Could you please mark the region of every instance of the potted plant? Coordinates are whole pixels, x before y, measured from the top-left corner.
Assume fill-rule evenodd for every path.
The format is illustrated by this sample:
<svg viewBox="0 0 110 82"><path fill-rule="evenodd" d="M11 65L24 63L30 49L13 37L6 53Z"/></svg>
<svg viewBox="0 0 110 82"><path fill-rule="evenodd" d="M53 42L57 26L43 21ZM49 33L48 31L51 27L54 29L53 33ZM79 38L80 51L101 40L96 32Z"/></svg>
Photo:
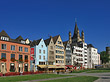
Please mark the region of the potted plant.
<svg viewBox="0 0 110 82"><path fill-rule="evenodd" d="M11 61L14 62L15 62L15 58L11 58Z"/></svg>
<svg viewBox="0 0 110 82"><path fill-rule="evenodd" d="M28 62L28 59L25 59L25 62Z"/></svg>
<svg viewBox="0 0 110 82"><path fill-rule="evenodd" d="M19 59L19 62L23 62L23 59Z"/></svg>
<svg viewBox="0 0 110 82"><path fill-rule="evenodd" d="M5 61L7 61L5 57L4 57L0 59L2 60L1 61L7 62Z"/></svg>

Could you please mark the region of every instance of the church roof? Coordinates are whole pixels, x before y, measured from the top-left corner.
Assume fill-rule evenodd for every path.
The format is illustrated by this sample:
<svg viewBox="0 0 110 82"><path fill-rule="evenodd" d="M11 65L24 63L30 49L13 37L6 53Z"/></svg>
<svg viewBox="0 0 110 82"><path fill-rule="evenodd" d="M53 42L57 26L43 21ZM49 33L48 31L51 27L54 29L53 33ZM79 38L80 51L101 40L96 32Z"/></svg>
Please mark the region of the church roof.
<svg viewBox="0 0 110 82"><path fill-rule="evenodd" d="M78 23L75 23L74 34L73 33L73 38L77 38L79 36L77 34L79 30L77 24Z"/></svg>

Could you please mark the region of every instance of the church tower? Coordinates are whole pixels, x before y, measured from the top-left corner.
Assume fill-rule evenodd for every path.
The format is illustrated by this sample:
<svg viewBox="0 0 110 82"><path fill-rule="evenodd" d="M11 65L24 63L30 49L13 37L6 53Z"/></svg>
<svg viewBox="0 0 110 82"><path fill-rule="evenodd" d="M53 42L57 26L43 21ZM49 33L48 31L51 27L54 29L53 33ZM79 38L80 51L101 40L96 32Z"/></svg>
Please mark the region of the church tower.
<svg viewBox="0 0 110 82"><path fill-rule="evenodd" d="M86 42L84 40L84 34L83 29L81 33L82 42Z"/></svg>
<svg viewBox="0 0 110 82"><path fill-rule="evenodd" d="M81 41L81 40L78 27L76 22L75 21L75 26L74 33L72 39L73 44L75 42L77 42Z"/></svg>
<svg viewBox="0 0 110 82"><path fill-rule="evenodd" d="M69 32L69 43L71 44L72 43L71 36L71 32Z"/></svg>

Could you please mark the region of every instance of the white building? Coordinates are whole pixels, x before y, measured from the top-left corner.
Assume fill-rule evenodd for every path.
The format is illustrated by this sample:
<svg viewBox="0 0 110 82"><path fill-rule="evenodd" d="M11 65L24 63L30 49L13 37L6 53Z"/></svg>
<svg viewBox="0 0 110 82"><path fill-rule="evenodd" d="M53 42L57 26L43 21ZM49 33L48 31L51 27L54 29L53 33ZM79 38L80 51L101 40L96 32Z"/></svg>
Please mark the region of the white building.
<svg viewBox="0 0 110 82"><path fill-rule="evenodd" d="M72 52L72 65L77 66L79 66L87 68L87 44L85 42L84 33L82 30L81 34L82 35L80 35L78 27L76 21L75 23L75 27L73 37L71 37L71 32L69 32L69 43L71 44Z"/></svg>
<svg viewBox="0 0 110 82"><path fill-rule="evenodd" d="M89 44L88 46L87 53L88 62L87 65L88 63L88 68L95 68L95 66L100 64L100 54L98 54L98 50L91 45L93 44Z"/></svg>
<svg viewBox="0 0 110 82"><path fill-rule="evenodd" d="M78 46L72 46L72 65L76 65L75 66L79 65L79 66L87 68L87 44L83 42L81 42L76 45Z"/></svg>

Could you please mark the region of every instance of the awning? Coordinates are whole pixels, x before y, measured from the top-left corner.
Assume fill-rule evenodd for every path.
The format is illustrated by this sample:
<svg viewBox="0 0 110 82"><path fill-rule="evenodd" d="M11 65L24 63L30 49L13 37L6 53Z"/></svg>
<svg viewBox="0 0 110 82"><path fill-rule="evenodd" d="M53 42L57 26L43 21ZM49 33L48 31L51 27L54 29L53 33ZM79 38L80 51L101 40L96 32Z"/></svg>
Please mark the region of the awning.
<svg viewBox="0 0 110 82"><path fill-rule="evenodd" d="M56 65L48 65L48 68L56 68Z"/></svg>
<svg viewBox="0 0 110 82"><path fill-rule="evenodd" d="M56 65L56 68L65 68L65 66L63 65Z"/></svg>
<svg viewBox="0 0 110 82"><path fill-rule="evenodd" d="M37 65L38 67L43 68L47 68L47 66L45 65Z"/></svg>
<svg viewBox="0 0 110 82"><path fill-rule="evenodd" d="M66 65L64 66L71 68L75 66L72 65Z"/></svg>
<svg viewBox="0 0 110 82"><path fill-rule="evenodd" d="M63 65L37 65L38 67L43 68L65 68L65 66Z"/></svg>

